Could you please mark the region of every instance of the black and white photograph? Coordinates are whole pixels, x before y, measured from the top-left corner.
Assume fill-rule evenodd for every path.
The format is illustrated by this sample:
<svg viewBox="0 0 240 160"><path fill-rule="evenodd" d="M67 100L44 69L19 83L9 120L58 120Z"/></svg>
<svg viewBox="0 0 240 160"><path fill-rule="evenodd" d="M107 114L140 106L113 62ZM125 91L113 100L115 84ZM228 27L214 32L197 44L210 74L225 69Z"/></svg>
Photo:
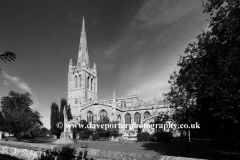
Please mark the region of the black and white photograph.
<svg viewBox="0 0 240 160"><path fill-rule="evenodd" d="M240 5L240 0L0 0L0 160L231 160L240 159Z"/></svg>

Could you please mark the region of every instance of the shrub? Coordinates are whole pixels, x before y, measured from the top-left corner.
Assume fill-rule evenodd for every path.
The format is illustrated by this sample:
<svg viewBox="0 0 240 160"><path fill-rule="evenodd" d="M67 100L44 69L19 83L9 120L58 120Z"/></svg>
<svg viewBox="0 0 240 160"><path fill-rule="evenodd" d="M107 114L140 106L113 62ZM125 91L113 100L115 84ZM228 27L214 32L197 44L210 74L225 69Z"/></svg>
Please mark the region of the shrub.
<svg viewBox="0 0 240 160"><path fill-rule="evenodd" d="M96 128L95 131L95 133L101 137L103 137L104 133L104 129L100 128Z"/></svg>
<svg viewBox="0 0 240 160"><path fill-rule="evenodd" d="M103 135L104 138L106 139L110 137L111 135L111 131L109 130L104 130Z"/></svg>
<svg viewBox="0 0 240 160"><path fill-rule="evenodd" d="M95 131L95 133L99 135L100 137L109 138L111 135L111 131L109 130L105 130L102 128L97 128Z"/></svg>
<svg viewBox="0 0 240 160"><path fill-rule="evenodd" d="M99 137L101 138L97 141L109 141L109 139L104 137Z"/></svg>
<svg viewBox="0 0 240 160"><path fill-rule="evenodd" d="M111 128L110 130L109 128L110 134L110 135L114 137L115 138L119 136L119 130L115 128Z"/></svg>
<svg viewBox="0 0 240 160"><path fill-rule="evenodd" d="M93 133L90 129L86 128L84 130L79 132L79 137L82 141L83 140L89 139L90 135Z"/></svg>
<svg viewBox="0 0 240 160"><path fill-rule="evenodd" d="M93 136L91 134L89 137L89 141L93 141Z"/></svg>
<svg viewBox="0 0 240 160"><path fill-rule="evenodd" d="M137 140L140 141L145 141L149 140L150 136L151 135L147 132L141 132L137 134Z"/></svg>
<svg viewBox="0 0 240 160"><path fill-rule="evenodd" d="M88 128L85 128L84 131L84 135L85 133L88 137L89 139L89 136L94 132Z"/></svg>
<svg viewBox="0 0 240 160"><path fill-rule="evenodd" d="M92 140L95 141L99 140L100 138L100 136L96 134L93 134L92 136Z"/></svg>

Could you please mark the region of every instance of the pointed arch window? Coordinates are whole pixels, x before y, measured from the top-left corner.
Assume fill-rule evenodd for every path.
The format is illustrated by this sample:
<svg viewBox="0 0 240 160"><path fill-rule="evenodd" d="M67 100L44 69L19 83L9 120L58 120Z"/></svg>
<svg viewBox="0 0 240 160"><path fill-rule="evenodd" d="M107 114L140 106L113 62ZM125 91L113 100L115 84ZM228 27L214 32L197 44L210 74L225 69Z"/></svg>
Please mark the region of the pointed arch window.
<svg viewBox="0 0 240 160"><path fill-rule="evenodd" d="M77 89L78 84L78 80L76 75L75 78L75 85Z"/></svg>
<svg viewBox="0 0 240 160"><path fill-rule="evenodd" d="M144 119L150 117L151 115L147 110L144 114Z"/></svg>
<svg viewBox="0 0 240 160"><path fill-rule="evenodd" d="M127 125L126 126L126 130L129 130L130 125L129 127L130 123L131 125L131 116L128 112L125 116L125 124L129 124Z"/></svg>
<svg viewBox="0 0 240 160"><path fill-rule="evenodd" d="M119 115L117 119L117 120L120 124L121 120L121 116Z"/></svg>
<svg viewBox="0 0 240 160"><path fill-rule="evenodd" d="M79 87L81 87L82 79L80 74L79 77Z"/></svg>
<svg viewBox="0 0 240 160"><path fill-rule="evenodd" d="M141 116L137 111L134 115L134 122L139 125L141 122Z"/></svg>
<svg viewBox="0 0 240 160"><path fill-rule="evenodd" d="M93 90L93 77L91 80L91 90Z"/></svg>
<svg viewBox="0 0 240 160"><path fill-rule="evenodd" d="M87 123L91 123L92 125L93 121L93 114L90 110L87 114Z"/></svg>
<svg viewBox="0 0 240 160"><path fill-rule="evenodd" d="M101 110L99 113L100 119L100 121L102 121L106 119L107 117L107 112L105 110Z"/></svg>
<svg viewBox="0 0 240 160"><path fill-rule="evenodd" d="M90 77L88 75L87 82L87 89L89 89L89 81Z"/></svg>
<svg viewBox="0 0 240 160"><path fill-rule="evenodd" d="M122 101L121 103L121 107L126 107L126 101Z"/></svg>

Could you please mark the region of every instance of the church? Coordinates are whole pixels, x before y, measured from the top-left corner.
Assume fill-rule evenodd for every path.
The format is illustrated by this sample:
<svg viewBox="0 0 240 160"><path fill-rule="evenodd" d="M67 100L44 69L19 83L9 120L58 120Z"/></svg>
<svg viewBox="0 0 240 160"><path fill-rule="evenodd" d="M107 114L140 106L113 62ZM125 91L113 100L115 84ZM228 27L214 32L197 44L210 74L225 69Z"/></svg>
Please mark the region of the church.
<svg viewBox="0 0 240 160"><path fill-rule="evenodd" d="M74 120L79 121L84 119L89 123L93 123L97 121L101 120L105 117L108 117L110 121L117 121L121 124L128 124L125 128L120 128L120 132L124 134L137 132L137 128L132 128L128 126L131 124L135 124L139 125L144 124L148 124L153 121L158 117L162 115L169 115L170 111L167 104L162 101L157 101L155 97L152 102L144 102L138 98L137 93L133 94L123 97L116 97L114 89L113 91L113 95L111 99L99 100L98 97L98 86L97 67L95 63L91 69L88 53L87 38L86 34L84 17L83 17L78 54L77 64L73 65L71 58L69 63L68 80L68 94L67 101L70 106L72 115ZM155 128L143 128L143 131L153 132Z"/></svg>

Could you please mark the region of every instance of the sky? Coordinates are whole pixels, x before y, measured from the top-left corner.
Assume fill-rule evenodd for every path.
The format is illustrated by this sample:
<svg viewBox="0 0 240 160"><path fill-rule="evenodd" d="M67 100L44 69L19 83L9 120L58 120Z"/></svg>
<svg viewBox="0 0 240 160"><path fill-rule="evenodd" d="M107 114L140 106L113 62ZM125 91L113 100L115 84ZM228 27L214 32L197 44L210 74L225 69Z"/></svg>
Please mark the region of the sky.
<svg viewBox="0 0 240 160"><path fill-rule="evenodd" d="M136 93L144 101L152 101L155 95L158 100L163 100L162 94L168 92L170 87L168 83L169 77L172 72L177 69L177 61L189 43L195 41L195 37L208 28L208 23L206 20L209 16L203 12L202 1L198 0L96 0L23 0L19 1L13 0L0 0L0 52L11 51L15 53L17 57L16 61L6 63L0 61L0 97L7 96L10 91L14 91L22 93L29 92L34 103L31 107L40 112L45 127L50 128L50 107L53 102L60 104L61 98L67 98L68 63L72 57L73 65L76 65L83 16L84 16L86 29L89 54L89 59L91 67L96 63L98 78L98 99L107 99L112 98L114 88L117 97L121 97Z"/></svg>

